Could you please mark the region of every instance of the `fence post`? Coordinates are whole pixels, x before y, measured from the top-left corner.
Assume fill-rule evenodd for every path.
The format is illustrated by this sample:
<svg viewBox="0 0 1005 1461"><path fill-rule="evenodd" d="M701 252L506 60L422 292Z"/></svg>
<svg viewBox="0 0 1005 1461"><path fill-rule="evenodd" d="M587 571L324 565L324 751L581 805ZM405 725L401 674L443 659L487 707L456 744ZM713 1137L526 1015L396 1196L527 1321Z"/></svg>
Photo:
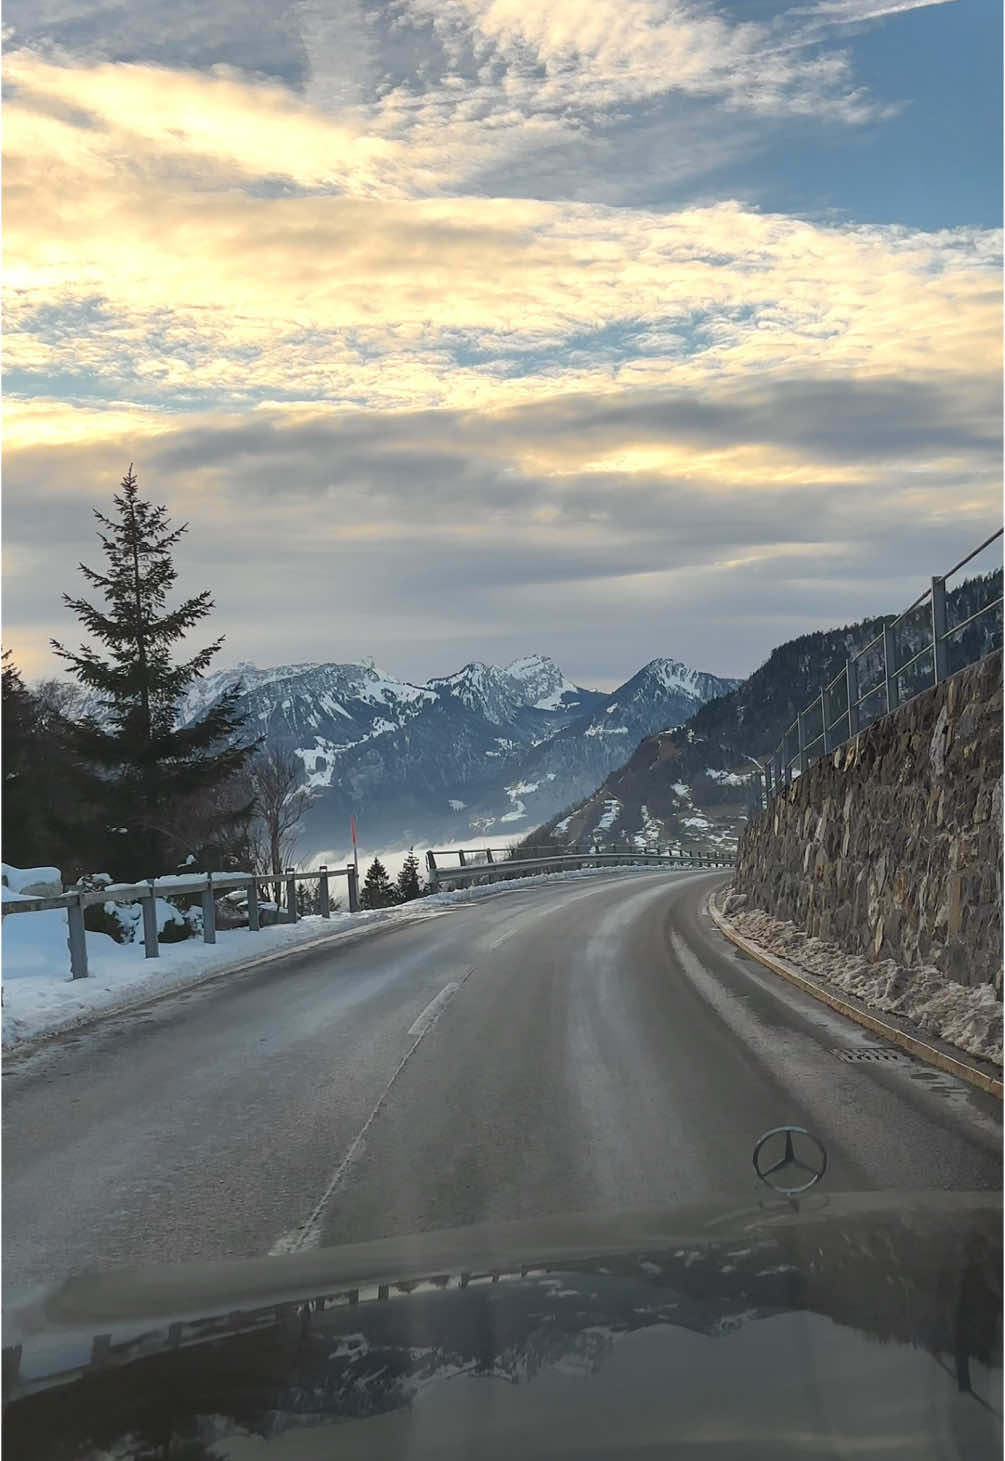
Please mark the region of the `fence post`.
<svg viewBox="0 0 1005 1461"><path fill-rule="evenodd" d="M208 944L215 944L216 938L215 906L211 878L211 874L207 873L207 885L201 895L203 918L203 941Z"/></svg>
<svg viewBox="0 0 1005 1461"><path fill-rule="evenodd" d="M492 849L488 848L486 850L486 862L489 864L494 864L494 860L493 856Z"/></svg>
<svg viewBox="0 0 1005 1461"><path fill-rule="evenodd" d="M895 709L898 703L897 688L897 680L895 666L895 642L892 627L884 624L883 633L884 674L887 714Z"/></svg>
<svg viewBox="0 0 1005 1461"><path fill-rule="evenodd" d="M347 867L349 912L359 912L358 874L354 864L350 863Z"/></svg>
<svg viewBox="0 0 1005 1461"><path fill-rule="evenodd" d="M321 875L319 881L320 909L322 918L326 919L330 918L329 886L327 865L321 865Z"/></svg>
<svg viewBox="0 0 1005 1461"><path fill-rule="evenodd" d="M155 879L149 879L150 895L141 899L145 952L145 958L157 958L159 954L158 936L154 887Z"/></svg>
<svg viewBox="0 0 1005 1461"><path fill-rule="evenodd" d="M932 620L934 684L940 683L948 677L948 649L946 639L946 599L944 578L933 576L931 580L932 594Z"/></svg>
<svg viewBox="0 0 1005 1461"><path fill-rule="evenodd" d="M808 766L808 759L805 744L805 731L803 721L803 712L800 711L797 716L797 742L799 770L801 774L807 770Z"/></svg>
<svg viewBox="0 0 1005 1461"><path fill-rule="evenodd" d="M763 763L765 798L765 810L772 799L773 791L772 764L770 757Z"/></svg>
<svg viewBox="0 0 1005 1461"><path fill-rule="evenodd" d="M294 877L288 876L286 880L286 895L287 911L286 922L291 923L297 923L296 892L296 881ZM290 874L295 870L287 868L285 873Z"/></svg>
<svg viewBox="0 0 1005 1461"><path fill-rule="evenodd" d="M822 744L823 754L827 754L831 748L830 743L827 705L826 694L826 686L821 691L820 699L821 705L822 735Z"/></svg>
<svg viewBox="0 0 1005 1461"><path fill-rule="evenodd" d="M257 880L253 879L248 885L248 893L247 902L249 931L260 931L260 916L258 898L258 887Z"/></svg>
<svg viewBox="0 0 1005 1461"><path fill-rule="evenodd" d="M859 731L859 688L857 663L850 659L846 662L846 682L848 730L849 738L856 736Z"/></svg>
<svg viewBox="0 0 1005 1461"><path fill-rule="evenodd" d="M67 906L68 946L70 955L71 979L88 978L88 968L83 899L84 895L79 894L76 902Z"/></svg>
<svg viewBox="0 0 1005 1461"><path fill-rule="evenodd" d="M466 865L465 853L464 850L459 850L458 853L459 863L460 867L465 867Z"/></svg>

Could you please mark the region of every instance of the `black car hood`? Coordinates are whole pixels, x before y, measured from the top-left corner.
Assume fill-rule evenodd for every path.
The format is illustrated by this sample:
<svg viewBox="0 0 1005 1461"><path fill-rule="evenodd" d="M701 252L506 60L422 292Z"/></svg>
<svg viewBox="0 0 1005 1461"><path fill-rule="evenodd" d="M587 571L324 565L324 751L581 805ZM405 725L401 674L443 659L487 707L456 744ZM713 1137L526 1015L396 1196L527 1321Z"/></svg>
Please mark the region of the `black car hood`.
<svg viewBox="0 0 1005 1461"><path fill-rule="evenodd" d="M481 1227L262 1260L241 1260L77 1278L5 1323L5 1443L12 1458L168 1458L172 1461L307 1461L322 1457L542 1456L863 1457L907 1458L1000 1456L1002 1206L998 1196L914 1193L780 1200L753 1208L570 1218Z"/></svg>

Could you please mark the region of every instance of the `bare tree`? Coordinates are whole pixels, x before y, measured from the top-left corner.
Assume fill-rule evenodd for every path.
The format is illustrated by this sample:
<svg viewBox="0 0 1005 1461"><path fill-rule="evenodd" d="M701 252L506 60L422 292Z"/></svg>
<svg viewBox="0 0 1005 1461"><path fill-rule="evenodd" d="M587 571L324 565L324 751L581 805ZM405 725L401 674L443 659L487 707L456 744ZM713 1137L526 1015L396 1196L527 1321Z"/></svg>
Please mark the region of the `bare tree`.
<svg viewBox="0 0 1005 1461"><path fill-rule="evenodd" d="M257 815L264 829L269 870L278 876L284 871L284 859L291 855L297 829L310 802L310 792L300 785L301 770L298 758L290 751L271 746L259 752L250 763L249 772Z"/></svg>

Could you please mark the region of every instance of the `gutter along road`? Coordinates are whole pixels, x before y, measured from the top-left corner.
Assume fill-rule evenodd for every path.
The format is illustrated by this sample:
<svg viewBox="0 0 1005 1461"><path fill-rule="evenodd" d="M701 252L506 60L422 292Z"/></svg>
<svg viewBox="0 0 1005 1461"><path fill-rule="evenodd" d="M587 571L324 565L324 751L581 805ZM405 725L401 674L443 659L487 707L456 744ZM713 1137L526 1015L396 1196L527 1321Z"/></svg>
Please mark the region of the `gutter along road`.
<svg viewBox="0 0 1005 1461"><path fill-rule="evenodd" d="M782 1122L807 1126L828 1146L827 1190L1000 1188L1002 1103L903 1055L886 1062L859 1057L879 1040L747 959L717 932L703 906L725 875L648 873L552 882L422 913L414 923L342 941L171 996L156 1005L59 1038L4 1067L4 1303L84 1269L283 1252L488 1221L763 1197L750 1165L756 1136Z"/></svg>

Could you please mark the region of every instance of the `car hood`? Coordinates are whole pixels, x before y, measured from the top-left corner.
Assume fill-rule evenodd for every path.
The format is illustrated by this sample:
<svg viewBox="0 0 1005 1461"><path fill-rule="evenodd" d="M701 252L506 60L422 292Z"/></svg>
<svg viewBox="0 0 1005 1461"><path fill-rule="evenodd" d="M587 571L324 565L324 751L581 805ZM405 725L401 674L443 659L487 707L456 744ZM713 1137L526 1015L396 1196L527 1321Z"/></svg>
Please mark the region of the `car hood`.
<svg viewBox="0 0 1005 1461"><path fill-rule="evenodd" d="M186 1461L309 1461L322 1456L637 1456L670 1446L675 1456L1000 1456L1002 1205L997 1195L903 1194L836 1196L601 1218L580 1216L471 1228L273 1258L130 1270L76 1278L6 1320L4 1440L14 1458L184 1456Z"/></svg>

